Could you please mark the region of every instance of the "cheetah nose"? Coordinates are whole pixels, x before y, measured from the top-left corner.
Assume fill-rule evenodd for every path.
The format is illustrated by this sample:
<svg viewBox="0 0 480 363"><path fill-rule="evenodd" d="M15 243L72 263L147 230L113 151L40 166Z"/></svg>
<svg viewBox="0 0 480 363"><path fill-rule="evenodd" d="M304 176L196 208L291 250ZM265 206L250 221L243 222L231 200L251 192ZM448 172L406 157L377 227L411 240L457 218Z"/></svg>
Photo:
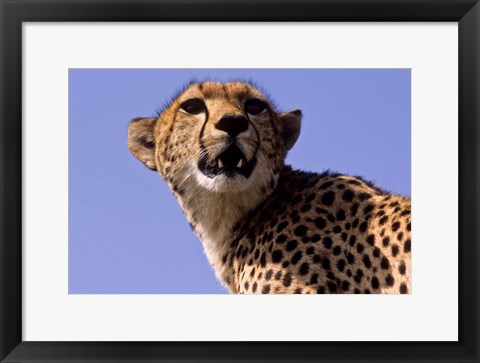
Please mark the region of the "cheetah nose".
<svg viewBox="0 0 480 363"><path fill-rule="evenodd" d="M241 116L225 116L218 121L215 125L216 129L223 131L227 133L232 137L235 137L242 132L246 131L248 128L248 121L245 117Z"/></svg>

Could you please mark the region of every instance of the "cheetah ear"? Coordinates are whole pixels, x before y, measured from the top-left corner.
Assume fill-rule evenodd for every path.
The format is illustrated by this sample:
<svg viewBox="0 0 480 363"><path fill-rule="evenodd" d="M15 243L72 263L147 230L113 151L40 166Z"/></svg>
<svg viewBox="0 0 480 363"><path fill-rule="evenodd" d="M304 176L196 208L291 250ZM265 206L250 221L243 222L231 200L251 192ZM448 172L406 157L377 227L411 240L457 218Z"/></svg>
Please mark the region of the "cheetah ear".
<svg viewBox="0 0 480 363"><path fill-rule="evenodd" d="M280 114L280 119L283 125L283 135L286 149L289 150L293 147L299 136L301 127L302 111L297 109L291 111Z"/></svg>
<svg viewBox="0 0 480 363"><path fill-rule="evenodd" d="M130 123L128 133L128 147L131 153L147 167L153 171L157 170L155 158L155 144L153 132L157 119L153 118L135 118Z"/></svg>

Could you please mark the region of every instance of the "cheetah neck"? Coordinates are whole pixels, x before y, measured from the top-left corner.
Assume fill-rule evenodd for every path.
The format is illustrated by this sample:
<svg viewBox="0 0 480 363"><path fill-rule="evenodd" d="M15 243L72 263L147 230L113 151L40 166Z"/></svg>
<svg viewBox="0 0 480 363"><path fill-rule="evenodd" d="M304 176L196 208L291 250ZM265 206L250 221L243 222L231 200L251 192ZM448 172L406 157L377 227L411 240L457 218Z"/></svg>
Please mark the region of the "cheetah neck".
<svg viewBox="0 0 480 363"><path fill-rule="evenodd" d="M255 190L238 193L222 193L209 191L199 185L194 178L191 178L185 182L183 190L188 191L180 195L176 192L175 194L182 208L194 230L202 242L205 253L217 276L224 284L234 292L236 288L234 282L233 271L227 270L226 264L222 264L222 258L228 251L230 244L235 237L232 231L233 227L240 221L250 212L268 197L265 191Z"/></svg>

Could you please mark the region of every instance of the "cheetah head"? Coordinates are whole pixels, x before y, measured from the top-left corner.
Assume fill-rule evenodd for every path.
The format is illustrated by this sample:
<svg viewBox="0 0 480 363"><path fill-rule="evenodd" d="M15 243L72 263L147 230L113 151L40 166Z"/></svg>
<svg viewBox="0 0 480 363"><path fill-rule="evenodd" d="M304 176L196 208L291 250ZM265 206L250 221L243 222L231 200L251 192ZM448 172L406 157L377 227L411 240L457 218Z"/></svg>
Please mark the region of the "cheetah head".
<svg viewBox="0 0 480 363"><path fill-rule="evenodd" d="M157 170L176 192L181 190L185 181L193 177L200 187L214 192L231 193L257 188L273 189L280 170L283 166L287 151L293 146L299 136L302 112L295 110L279 114L261 91L250 84L239 82L224 83L212 82L191 84L161 112L158 118L136 118L130 123L128 141L129 148L133 155L151 170Z"/></svg>

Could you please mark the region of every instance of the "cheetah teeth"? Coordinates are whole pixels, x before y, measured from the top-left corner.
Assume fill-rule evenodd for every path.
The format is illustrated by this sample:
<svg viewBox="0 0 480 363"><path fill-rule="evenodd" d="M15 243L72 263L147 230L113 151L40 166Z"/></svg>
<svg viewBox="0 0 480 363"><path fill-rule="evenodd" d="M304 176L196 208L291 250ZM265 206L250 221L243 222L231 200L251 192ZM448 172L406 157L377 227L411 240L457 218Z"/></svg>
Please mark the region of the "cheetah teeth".
<svg viewBox="0 0 480 363"><path fill-rule="evenodd" d="M217 166L217 164L219 168L223 168L225 166L220 158L216 160L215 164L213 164L213 166ZM236 167L238 168L242 168L244 164L244 163L242 159L240 159L237 164Z"/></svg>

